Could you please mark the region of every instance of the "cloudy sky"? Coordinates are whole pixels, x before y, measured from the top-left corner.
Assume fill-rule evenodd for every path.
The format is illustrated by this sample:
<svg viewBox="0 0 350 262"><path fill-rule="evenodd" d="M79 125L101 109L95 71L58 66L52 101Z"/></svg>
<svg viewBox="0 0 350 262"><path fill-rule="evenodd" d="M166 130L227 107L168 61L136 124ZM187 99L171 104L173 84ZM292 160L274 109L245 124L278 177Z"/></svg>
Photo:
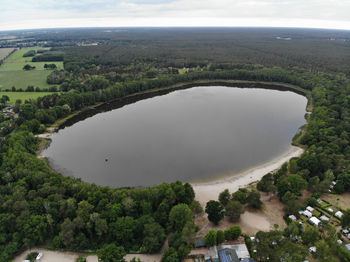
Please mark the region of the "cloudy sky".
<svg viewBox="0 0 350 262"><path fill-rule="evenodd" d="M0 30L63 27L93 27L116 26L258 26L291 27L332 28L350 30L350 0L43 0L0 0Z"/></svg>

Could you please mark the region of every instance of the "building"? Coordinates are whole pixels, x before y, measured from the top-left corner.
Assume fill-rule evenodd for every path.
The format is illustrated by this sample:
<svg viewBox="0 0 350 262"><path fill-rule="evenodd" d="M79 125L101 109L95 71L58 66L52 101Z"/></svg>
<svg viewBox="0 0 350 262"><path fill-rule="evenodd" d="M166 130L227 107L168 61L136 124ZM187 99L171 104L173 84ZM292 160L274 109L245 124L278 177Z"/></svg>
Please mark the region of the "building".
<svg viewBox="0 0 350 262"><path fill-rule="evenodd" d="M344 247L346 250L350 252L350 244L346 244Z"/></svg>
<svg viewBox="0 0 350 262"><path fill-rule="evenodd" d="M245 259L250 259L250 255L246 245L244 244L234 244L226 243L228 244L223 244L218 246L210 247L207 255L204 256L205 261L208 262L240 262L242 261L251 262L255 260L247 260Z"/></svg>
<svg viewBox="0 0 350 262"><path fill-rule="evenodd" d="M312 213L310 211L306 210L304 211L300 211L300 214L306 216L307 218L311 218L312 217Z"/></svg>
<svg viewBox="0 0 350 262"><path fill-rule="evenodd" d="M342 218L343 214L341 211L337 211L335 214L336 217L340 219Z"/></svg>
<svg viewBox="0 0 350 262"><path fill-rule="evenodd" d="M309 248L310 253L316 253L317 249L315 246L313 246Z"/></svg>
<svg viewBox="0 0 350 262"><path fill-rule="evenodd" d="M327 207L327 211L331 213L334 213L334 210L333 209L329 207L328 209Z"/></svg>
<svg viewBox="0 0 350 262"><path fill-rule="evenodd" d="M312 213L314 210L314 208L310 206L309 206L305 209Z"/></svg>
<svg viewBox="0 0 350 262"><path fill-rule="evenodd" d="M232 245L228 244L222 244L224 245L220 245L218 249L229 249L234 250L237 254L238 258L241 260L246 258L250 258L250 255L246 245L244 244L236 244Z"/></svg>
<svg viewBox="0 0 350 262"><path fill-rule="evenodd" d="M218 251L220 260L222 262L238 262L240 261L236 252L237 251L230 249L226 248Z"/></svg>
<svg viewBox="0 0 350 262"><path fill-rule="evenodd" d="M327 222L331 221L330 220L330 218L326 217L328 216L322 215L320 218L320 220Z"/></svg>
<svg viewBox="0 0 350 262"><path fill-rule="evenodd" d="M309 220L311 224L313 224L315 226L320 226L318 225L322 222L317 218L315 217L311 217Z"/></svg>
<svg viewBox="0 0 350 262"><path fill-rule="evenodd" d="M195 248L201 248L206 247L206 244L204 239L200 238L198 239L196 239L194 245Z"/></svg>
<svg viewBox="0 0 350 262"><path fill-rule="evenodd" d="M293 215L290 215L287 217L293 221L296 221L298 219Z"/></svg>

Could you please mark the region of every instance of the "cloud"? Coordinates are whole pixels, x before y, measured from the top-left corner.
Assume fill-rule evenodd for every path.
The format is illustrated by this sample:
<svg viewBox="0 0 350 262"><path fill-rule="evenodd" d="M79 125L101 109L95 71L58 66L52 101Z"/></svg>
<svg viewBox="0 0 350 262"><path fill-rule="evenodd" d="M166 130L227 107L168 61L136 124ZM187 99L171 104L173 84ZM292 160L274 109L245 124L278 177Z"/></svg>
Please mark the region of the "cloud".
<svg viewBox="0 0 350 262"><path fill-rule="evenodd" d="M82 0L78 1L68 0L0 0L1 7L0 14L0 29L11 29L37 27L65 27L94 26L178 26L186 25L196 26L297 26L337 28L350 29L350 0L230 0L109 0Z"/></svg>

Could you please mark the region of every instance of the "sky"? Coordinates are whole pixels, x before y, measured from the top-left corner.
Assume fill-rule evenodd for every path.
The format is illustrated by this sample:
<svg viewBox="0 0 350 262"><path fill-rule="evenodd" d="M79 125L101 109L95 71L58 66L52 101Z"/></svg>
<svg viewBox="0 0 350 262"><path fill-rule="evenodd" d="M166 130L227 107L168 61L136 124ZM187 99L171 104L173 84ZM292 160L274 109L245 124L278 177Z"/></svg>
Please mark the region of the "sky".
<svg viewBox="0 0 350 262"><path fill-rule="evenodd" d="M42 28L73 27L116 27L149 26L158 27L165 26L222 26L226 27L239 26L284 27L298 27L344 29L350 30L350 0L44 0L0 0L0 31L7 30Z"/></svg>

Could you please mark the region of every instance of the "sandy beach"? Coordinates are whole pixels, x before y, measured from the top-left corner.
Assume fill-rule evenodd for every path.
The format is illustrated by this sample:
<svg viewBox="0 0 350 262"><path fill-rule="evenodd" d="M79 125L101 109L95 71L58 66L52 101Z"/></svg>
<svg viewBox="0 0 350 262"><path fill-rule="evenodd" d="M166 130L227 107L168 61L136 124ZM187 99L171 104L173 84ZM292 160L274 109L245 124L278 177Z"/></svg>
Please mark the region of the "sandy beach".
<svg viewBox="0 0 350 262"><path fill-rule="evenodd" d="M303 152L303 149L295 146L291 146L291 148L287 152L271 161L244 171L238 174L234 174L225 178L210 182L200 183L192 183L192 185L196 195L196 200L200 202L204 206L210 200L217 200L220 193L226 189L228 189L232 193L236 191L240 188L244 188L251 183L259 180L266 174L276 170L282 166L286 162L292 158L300 156Z"/></svg>

